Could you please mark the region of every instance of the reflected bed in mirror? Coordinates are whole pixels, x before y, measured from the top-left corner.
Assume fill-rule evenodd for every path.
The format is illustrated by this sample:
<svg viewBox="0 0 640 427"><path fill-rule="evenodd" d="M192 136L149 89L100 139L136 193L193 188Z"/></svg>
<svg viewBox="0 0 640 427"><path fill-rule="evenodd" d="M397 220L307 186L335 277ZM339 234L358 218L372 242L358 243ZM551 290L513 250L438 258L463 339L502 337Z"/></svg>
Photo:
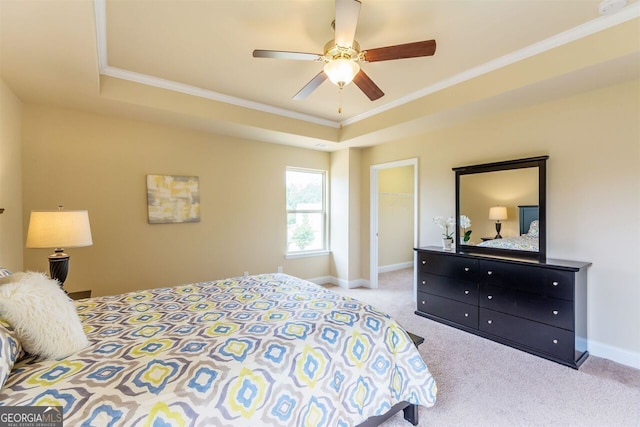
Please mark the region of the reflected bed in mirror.
<svg viewBox="0 0 640 427"><path fill-rule="evenodd" d="M500 238L487 239L478 244L479 247L488 247L493 248L515 250L535 252L539 252L539 209L537 205L532 206L518 206L518 219L519 226L517 235L511 236L507 235ZM465 244L474 244L472 240Z"/></svg>
<svg viewBox="0 0 640 427"><path fill-rule="evenodd" d="M456 173L456 210L458 237L456 252L474 252L506 256L531 257L542 260L546 259L546 161L548 156L530 158L453 168ZM467 216L471 223L470 227L461 229L460 216ZM465 242L465 232L471 231L470 238Z"/></svg>

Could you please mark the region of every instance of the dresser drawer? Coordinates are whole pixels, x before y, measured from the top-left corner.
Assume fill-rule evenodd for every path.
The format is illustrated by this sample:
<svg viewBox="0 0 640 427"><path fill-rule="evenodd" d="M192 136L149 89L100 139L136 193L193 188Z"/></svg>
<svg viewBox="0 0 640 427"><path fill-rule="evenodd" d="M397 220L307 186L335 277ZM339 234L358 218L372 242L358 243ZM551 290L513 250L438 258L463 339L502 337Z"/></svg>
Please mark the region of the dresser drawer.
<svg viewBox="0 0 640 427"><path fill-rule="evenodd" d="M418 292L418 300L417 309L422 312L430 314L466 326L477 329L478 327L478 307L453 300L422 292Z"/></svg>
<svg viewBox="0 0 640 427"><path fill-rule="evenodd" d="M575 273L567 271L548 269L546 269L543 284L544 292L551 296L564 299L571 301L575 300Z"/></svg>
<svg viewBox="0 0 640 427"><path fill-rule="evenodd" d="M481 260L479 263L479 280L484 283L521 290L528 292L566 300L573 301L574 297L574 286L575 274L571 272L531 266L527 266L491 261Z"/></svg>
<svg viewBox="0 0 640 427"><path fill-rule="evenodd" d="M418 291L437 295L452 299L469 304L478 305L478 287L477 283L464 280L449 278L427 273L419 273L418 284Z"/></svg>
<svg viewBox="0 0 640 427"><path fill-rule="evenodd" d="M418 252L418 267L419 271L463 280L473 281L477 281L478 264L477 260L462 257L431 253Z"/></svg>
<svg viewBox="0 0 640 427"><path fill-rule="evenodd" d="M503 338L536 351L542 352L567 361L573 361L575 356L575 347L574 334L569 331L502 313L497 312L483 308L479 309L479 329L484 332Z"/></svg>
<svg viewBox="0 0 640 427"><path fill-rule="evenodd" d="M480 286L480 293L479 303L480 307L487 308L492 310L506 313L569 330L574 331L574 307L572 302L549 297L542 295L525 292L482 283Z"/></svg>

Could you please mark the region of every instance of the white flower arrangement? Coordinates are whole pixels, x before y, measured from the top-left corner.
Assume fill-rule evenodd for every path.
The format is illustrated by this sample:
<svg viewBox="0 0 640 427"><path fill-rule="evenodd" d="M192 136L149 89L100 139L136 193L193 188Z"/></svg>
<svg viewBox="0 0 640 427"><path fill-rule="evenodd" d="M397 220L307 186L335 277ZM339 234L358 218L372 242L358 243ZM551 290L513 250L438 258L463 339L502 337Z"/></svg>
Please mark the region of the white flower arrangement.
<svg viewBox="0 0 640 427"><path fill-rule="evenodd" d="M463 236L463 240L465 243L469 241L472 231L466 229L471 227L471 220L465 215L461 215L460 218L460 226L463 230L464 232Z"/></svg>
<svg viewBox="0 0 640 427"><path fill-rule="evenodd" d="M433 218L433 222L437 225L444 231L443 235L445 239L453 239L455 225L455 221L453 217L446 218L439 216Z"/></svg>

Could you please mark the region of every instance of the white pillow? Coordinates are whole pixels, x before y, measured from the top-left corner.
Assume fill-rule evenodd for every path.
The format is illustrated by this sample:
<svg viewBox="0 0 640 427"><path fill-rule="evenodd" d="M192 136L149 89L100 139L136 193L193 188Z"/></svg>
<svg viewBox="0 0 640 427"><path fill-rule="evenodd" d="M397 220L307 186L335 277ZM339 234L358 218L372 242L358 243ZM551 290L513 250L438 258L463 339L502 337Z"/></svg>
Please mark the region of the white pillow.
<svg viewBox="0 0 640 427"><path fill-rule="evenodd" d="M15 273L10 276L0 279L0 315L13 326L19 341L25 351L42 359L57 359L65 357L79 351L88 345L88 341L85 335L73 302L60 287L57 281L50 279L42 273L29 272L25 273Z"/></svg>

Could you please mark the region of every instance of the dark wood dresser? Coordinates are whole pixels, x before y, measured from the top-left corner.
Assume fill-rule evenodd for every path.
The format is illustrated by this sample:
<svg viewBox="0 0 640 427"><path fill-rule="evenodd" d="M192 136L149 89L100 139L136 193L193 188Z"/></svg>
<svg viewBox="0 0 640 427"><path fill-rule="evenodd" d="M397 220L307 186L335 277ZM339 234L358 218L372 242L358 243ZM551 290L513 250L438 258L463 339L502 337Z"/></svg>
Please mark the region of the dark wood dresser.
<svg viewBox="0 0 640 427"><path fill-rule="evenodd" d="M417 248L417 314L559 363L577 369L587 359L587 269L591 263L549 259L545 263L537 260L447 252L437 247Z"/></svg>

